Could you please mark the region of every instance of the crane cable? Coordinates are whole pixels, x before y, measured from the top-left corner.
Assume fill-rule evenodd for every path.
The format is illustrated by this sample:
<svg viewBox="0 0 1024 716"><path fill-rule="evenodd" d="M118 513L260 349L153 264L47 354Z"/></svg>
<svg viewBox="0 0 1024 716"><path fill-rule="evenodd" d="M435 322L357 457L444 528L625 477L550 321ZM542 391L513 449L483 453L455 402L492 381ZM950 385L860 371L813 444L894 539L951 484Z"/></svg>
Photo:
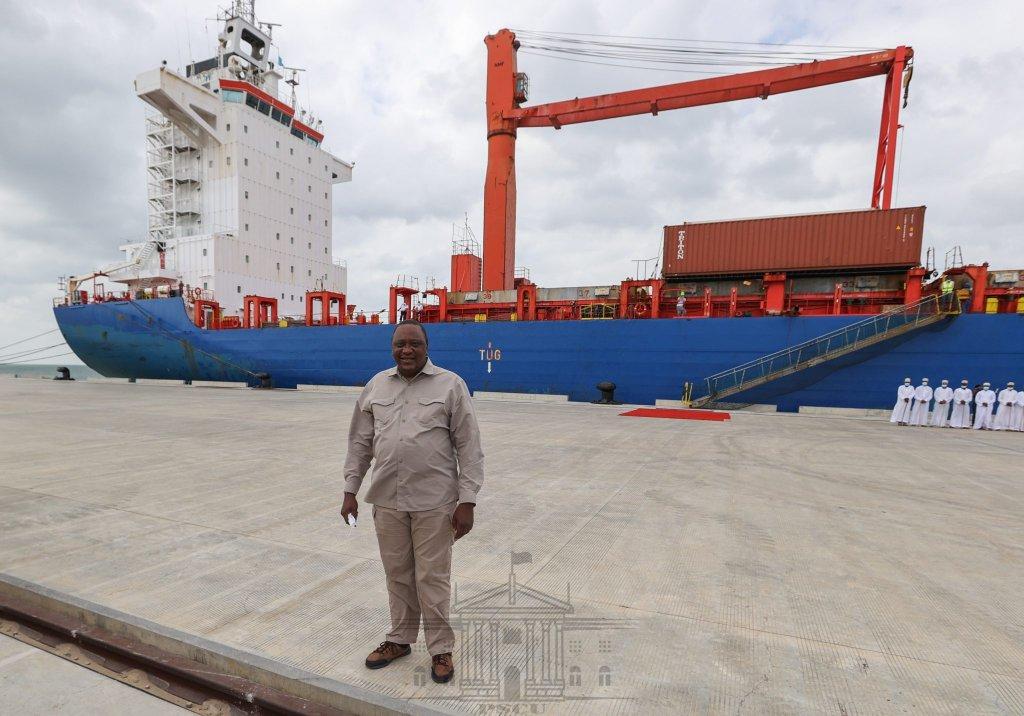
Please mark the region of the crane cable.
<svg viewBox="0 0 1024 716"><path fill-rule="evenodd" d="M55 332L60 329L55 328L50 330L15 342L0 346L0 350L3 350L12 346L20 344L49 334Z"/></svg>
<svg viewBox="0 0 1024 716"><path fill-rule="evenodd" d="M19 360L3 362L0 362L0 365L11 365L20 364L66 356L75 354L73 350L68 352L45 356L41 356Z"/></svg>
<svg viewBox="0 0 1024 716"><path fill-rule="evenodd" d="M65 341L61 341L61 342L47 346L31 350L18 351L14 353L0 356L0 362L12 359L22 358L32 354L41 352L62 346L67 345Z"/></svg>
<svg viewBox="0 0 1024 716"><path fill-rule="evenodd" d="M775 67L814 61L857 52L872 52L882 48L829 45L807 45L780 43L765 43L634 36L601 35L580 33L560 33L526 30L514 30L524 53L560 60L625 68L671 71L699 74L720 74L710 70L678 69L679 65L697 67ZM628 62L643 62L677 67L655 67L632 64Z"/></svg>

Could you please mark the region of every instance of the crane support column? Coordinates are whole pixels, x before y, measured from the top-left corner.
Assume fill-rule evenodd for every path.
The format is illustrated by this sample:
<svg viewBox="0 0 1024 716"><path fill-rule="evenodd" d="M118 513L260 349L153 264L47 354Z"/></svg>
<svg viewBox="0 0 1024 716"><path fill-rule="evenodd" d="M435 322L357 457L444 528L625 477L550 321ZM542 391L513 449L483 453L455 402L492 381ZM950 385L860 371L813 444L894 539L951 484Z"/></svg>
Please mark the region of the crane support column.
<svg viewBox="0 0 1024 716"><path fill-rule="evenodd" d="M903 75L907 59L907 47L899 46L892 51L894 55L886 79L882 110L871 203L872 208L890 209L893 189L897 140L899 126L900 97L903 86Z"/></svg>
<svg viewBox="0 0 1024 716"><path fill-rule="evenodd" d="M518 44L513 33L508 30L503 30L485 38L488 54L486 111L487 117L488 160L484 191L483 246L483 291L513 290L515 251L516 205L515 162L515 149L517 121L507 115L516 107L516 50Z"/></svg>

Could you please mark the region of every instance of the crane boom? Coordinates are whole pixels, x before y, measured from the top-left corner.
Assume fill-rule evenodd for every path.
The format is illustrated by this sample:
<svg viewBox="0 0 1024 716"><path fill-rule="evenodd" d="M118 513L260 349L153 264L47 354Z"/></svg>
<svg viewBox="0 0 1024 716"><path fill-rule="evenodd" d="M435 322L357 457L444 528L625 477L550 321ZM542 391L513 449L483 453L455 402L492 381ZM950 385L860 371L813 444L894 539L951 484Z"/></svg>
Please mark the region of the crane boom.
<svg viewBox="0 0 1024 716"><path fill-rule="evenodd" d="M902 75L913 55L912 47L902 46L887 50L775 68L524 107L519 105L525 98L517 71L516 51L519 45L511 31L504 29L484 40L488 50L487 100L488 128L488 163L484 199L483 286L484 290L505 290L513 288L515 244L515 141L519 127L550 127L558 129L566 125L699 106L768 96L880 75L887 75L871 200L872 208L890 208Z"/></svg>

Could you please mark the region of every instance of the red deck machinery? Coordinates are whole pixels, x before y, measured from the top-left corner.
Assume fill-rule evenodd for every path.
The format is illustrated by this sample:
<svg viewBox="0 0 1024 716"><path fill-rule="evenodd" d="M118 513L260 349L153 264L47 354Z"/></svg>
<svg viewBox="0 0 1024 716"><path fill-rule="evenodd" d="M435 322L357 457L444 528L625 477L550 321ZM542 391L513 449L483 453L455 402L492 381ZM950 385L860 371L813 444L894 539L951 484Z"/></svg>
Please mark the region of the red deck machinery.
<svg viewBox="0 0 1024 716"><path fill-rule="evenodd" d="M346 309L346 297L345 293L326 291L308 291L305 298L305 326L324 325L343 325L348 323ZM320 319L315 318L314 309L318 302L320 306Z"/></svg>
<svg viewBox="0 0 1024 716"><path fill-rule="evenodd" d="M278 302L276 298L253 295L245 295L244 300L242 327L247 328L260 328L266 323L278 323Z"/></svg>

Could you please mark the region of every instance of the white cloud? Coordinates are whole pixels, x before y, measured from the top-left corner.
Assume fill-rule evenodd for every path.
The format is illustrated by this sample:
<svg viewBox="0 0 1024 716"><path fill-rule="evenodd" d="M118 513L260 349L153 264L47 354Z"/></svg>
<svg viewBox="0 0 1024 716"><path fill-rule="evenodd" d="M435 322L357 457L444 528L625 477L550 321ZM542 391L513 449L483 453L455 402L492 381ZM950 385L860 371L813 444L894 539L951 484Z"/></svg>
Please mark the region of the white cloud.
<svg viewBox="0 0 1024 716"><path fill-rule="evenodd" d="M1024 184L1024 141L1017 125L1024 93L1013 72L1023 11L1012 1L884 3L879 1L715 3L522 2L514 4L440 2L324 3L260 1L260 16L284 25L275 32L287 63L308 68L299 99L325 121L328 149L357 163L353 183L335 187L335 254L348 260L351 301L373 310L385 305L387 284L400 272L447 279L450 226L466 213L479 236L486 151L484 119L484 35L505 26L571 32L872 46L913 45L917 56L900 171L899 204L928 204L925 240L942 254L953 244L963 244L965 258L1004 267L1022 267L1019 188ZM883 80L876 78L804 93L552 130L523 129L518 140L518 257L541 285L608 283L633 273L632 259L656 254L663 225L688 220L864 207L869 195ZM213 1L34 3L0 0L0 38L5 48L5 128L0 137L0 251L4 256L0 345L52 327L48 298L56 277L115 259L118 242L144 234L146 218L142 125L143 107L130 88L134 75L167 59L172 66L210 54L216 30ZM599 67L522 55L519 68L531 74L532 103L691 79L690 75Z"/></svg>

